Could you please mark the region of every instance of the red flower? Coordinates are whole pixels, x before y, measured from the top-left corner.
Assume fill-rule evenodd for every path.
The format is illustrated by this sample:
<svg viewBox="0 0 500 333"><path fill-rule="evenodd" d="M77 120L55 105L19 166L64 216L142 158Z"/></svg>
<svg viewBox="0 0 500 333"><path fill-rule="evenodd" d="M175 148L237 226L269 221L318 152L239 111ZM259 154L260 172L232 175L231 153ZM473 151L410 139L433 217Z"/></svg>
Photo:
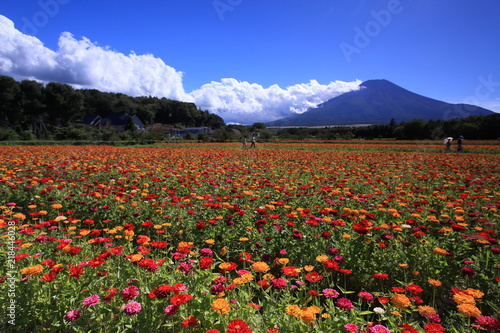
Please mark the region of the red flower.
<svg viewBox="0 0 500 333"><path fill-rule="evenodd" d="M162 249L168 246L167 242L163 241L154 241L149 243L150 246L155 247L159 249Z"/></svg>
<svg viewBox="0 0 500 333"><path fill-rule="evenodd" d="M427 323L424 327L425 332L428 333L443 333L445 332L445 328L441 325L436 323Z"/></svg>
<svg viewBox="0 0 500 333"><path fill-rule="evenodd" d="M69 277L74 277L75 279L79 279L79 276L84 274L84 269L79 266L74 266L70 268Z"/></svg>
<svg viewBox="0 0 500 333"><path fill-rule="evenodd" d="M213 263L213 258L211 257L202 257L204 258L200 259L199 266L200 269L210 269Z"/></svg>
<svg viewBox="0 0 500 333"><path fill-rule="evenodd" d="M296 267L290 266L286 266L282 268L282 270L283 274L287 276L298 276L298 273Z"/></svg>
<svg viewBox="0 0 500 333"><path fill-rule="evenodd" d="M235 319L228 324L228 329L227 333L251 333L253 332L245 321L241 319Z"/></svg>
<svg viewBox="0 0 500 333"><path fill-rule="evenodd" d="M309 272L311 273L307 273L305 277L307 281L315 283L316 282L317 282L324 278L323 277L322 275L316 272Z"/></svg>
<svg viewBox="0 0 500 333"><path fill-rule="evenodd" d="M52 272L47 273L41 278L42 282L49 282L55 279L57 275L56 273L51 271Z"/></svg>
<svg viewBox="0 0 500 333"><path fill-rule="evenodd" d="M170 303L173 305L175 305L179 306L183 304L192 299L193 299L193 296L188 294L178 294L180 295L175 295L170 299Z"/></svg>
<svg viewBox="0 0 500 333"><path fill-rule="evenodd" d="M184 327L194 327L198 325L199 323L195 316L189 316L189 317L183 320L182 325Z"/></svg>
<svg viewBox="0 0 500 333"><path fill-rule="evenodd" d="M334 260L328 260L324 262L324 266L327 271L338 271L339 269L340 268L338 263Z"/></svg>
<svg viewBox="0 0 500 333"><path fill-rule="evenodd" d="M417 295L424 291L423 290L419 285L413 284L411 285L406 287L406 291L409 292L413 295Z"/></svg>
<svg viewBox="0 0 500 333"><path fill-rule="evenodd" d="M117 288L112 288L108 290L108 295L107 295L103 298L103 302L109 303L113 299L117 292Z"/></svg>
<svg viewBox="0 0 500 333"><path fill-rule="evenodd" d="M377 273L372 276L372 277L377 279L384 280L388 280L389 278L388 274L381 273Z"/></svg>
<svg viewBox="0 0 500 333"><path fill-rule="evenodd" d="M418 333L418 330L407 324L403 324L398 327L402 328L401 333Z"/></svg>
<svg viewBox="0 0 500 333"><path fill-rule="evenodd" d="M172 288L170 285L166 284L165 284L158 287L154 290L149 293L148 296L149 298L153 298L162 299L168 297L168 295L172 292Z"/></svg>

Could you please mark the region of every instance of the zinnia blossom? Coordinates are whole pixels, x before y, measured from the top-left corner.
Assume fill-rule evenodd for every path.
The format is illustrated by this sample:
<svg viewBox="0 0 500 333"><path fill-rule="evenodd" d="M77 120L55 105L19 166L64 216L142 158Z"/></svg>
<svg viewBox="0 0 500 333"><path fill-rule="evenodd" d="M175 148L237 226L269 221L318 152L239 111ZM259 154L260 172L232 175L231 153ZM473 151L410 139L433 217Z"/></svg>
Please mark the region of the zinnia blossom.
<svg viewBox="0 0 500 333"><path fill-rule="evenodd" d="M178 313L179 307L176 305L171 304L164 309L164 313L168 315L174 315Z"/></svg>
<svg viewBox="0 0 500 333"><path fill-rule="evenodd" d="M405 295L401 294L396 294L391 297L391 303L392 303L397 307L400 309L403 309L407 307L411 306L411 302L409 298Z"/></svg>
<svg viewBox="0 0 500 333"><path fill-rule="evenodd" d="M288 283L287 280L286 280L282 278L276 278L272 280L271 279L271 283L274 288L278 289L282 289L286 288Z"/></svg>
<svg viewBox="0 0 500 333"><path fill-rule="evenodd" d="M131 286L124 288L122 292L122 297L124 301L132 300L140 294L140 291L138 287L134 286Z"/></svg>
<svg viewBox="0 0 500 333"><path fill-rule="evenodd" d="M87 308L94 305L98 304L100 301L100 296L96 294L95 294L86 298L82 301L82 305L86 308Z"/></svg>
<svg viewBox="0 0 500 333"><path fill-rule="evenodd" d="M228 329L227 333L250 333L254 332L252 330L244 320L240 319L235 319L228 324Z"/></svg>
<svg viewBox="0 0 500 333"><path fill-rule="evenodd" d="M355 333L359 332L359 327L355 324L349 323L344 325L344 329L349 333Z"/></svg>
<svg viewBox="0 0 500 333"><path fill-rule="evenodd" d="M76 310L70 310L66 315L66 319L71 322L76 320L81 316L81 312L79 310L75 309Z"/></svg>
<svg viewBox="0 0 500 333"><path fill-rule="evenodd" d="M216 299L212 304L212 309L221 314L226 314L230 312L229 303L227 300L220 298L218 299Z"/></svg>
<svg viewBox="0 0 500 333"><path fill-rule="evenodd" d="M445 328L441 325L436 323L427 323L424 327L424 331L427 333L443 333L445 332Z"/></svg>
<svg viewBox="0 0 500 333"><path fill-rule="evenodd" d="M469 317L473 317L475 318L481 315L481 311L474 305L468 304L461 304L457 306L457 310L462 313L468 316Z"/></svg>
<svg viewBox="0 0 500 333"><path fill-rule="evenodd" d="M256 262L252 265L252 269L255 271L260 272L265 272L269 271L270 268L268 264L264 262Z"/></svg>
<svg viewBox="0 0 500 333"><path fill-rule="evenodd" d="M183 320L182 325L184 327L194 327L198 325L199 323L196 317L192 316L189 316L189 317Z"/></svg>
<svg viewBox="0 0 500 333"><path fill-rule="evenodd" d="M335 289L327 288L322 290L323 295L328 298L337 298L339 295L339 291L338 293Z"/></svg>
<svg viewBox="0 0 500 333"><path fill-rule="evenodd" d="M135 315L141 311L142 307L140 303L134 301L127 303L124 309L125 314L129 316Z"/></svg>
<svg viewBox="0 0 500 333"><path fill-rule="evenodd" d="M389 329L382 325L378 324L368 328L370 329L367 331L370 333L391 333Z"/></svg>
<svg viewBox="0 0 500 333"><path fill-rule="evenodd" d="M349 299L345 298L342 298L338 299L335 305L339 308L343 310L350 310L354 309L354 307Z"/></svg>

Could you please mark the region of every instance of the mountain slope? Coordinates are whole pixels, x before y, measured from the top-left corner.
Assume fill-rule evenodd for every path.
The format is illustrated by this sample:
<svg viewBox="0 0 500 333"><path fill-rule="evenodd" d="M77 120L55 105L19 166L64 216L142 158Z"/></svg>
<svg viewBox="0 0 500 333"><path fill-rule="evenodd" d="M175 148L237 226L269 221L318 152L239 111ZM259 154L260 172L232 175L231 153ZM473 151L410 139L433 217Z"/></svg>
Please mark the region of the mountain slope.
<svg viewBox="0 0 500 333"><path fill-rule="evenodd" d="M367 124L388 124L393 118L396 122L409 121L416 119L432 120L459 118L475 115L487 115L494 112L483 108L466 104L451 104L416 94L398 86L386 80L370 80L362 83L359 90L346 93L329 100L318 106L303 113L267 123L266 126L315 126L338 125Z"/></svg>

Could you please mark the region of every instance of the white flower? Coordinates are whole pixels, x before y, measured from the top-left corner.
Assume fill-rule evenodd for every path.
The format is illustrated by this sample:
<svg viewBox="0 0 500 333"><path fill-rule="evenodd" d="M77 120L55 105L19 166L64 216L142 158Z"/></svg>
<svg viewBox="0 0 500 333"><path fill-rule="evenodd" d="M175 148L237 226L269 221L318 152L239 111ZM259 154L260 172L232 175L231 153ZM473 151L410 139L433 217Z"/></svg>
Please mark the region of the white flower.
<svg viewBox="0 0 500 333"><path fill-rule="evenodd" d="M381 315L385 313L385 310L383 308L379 307L375 307L373 310L374 313Z"/></svg>

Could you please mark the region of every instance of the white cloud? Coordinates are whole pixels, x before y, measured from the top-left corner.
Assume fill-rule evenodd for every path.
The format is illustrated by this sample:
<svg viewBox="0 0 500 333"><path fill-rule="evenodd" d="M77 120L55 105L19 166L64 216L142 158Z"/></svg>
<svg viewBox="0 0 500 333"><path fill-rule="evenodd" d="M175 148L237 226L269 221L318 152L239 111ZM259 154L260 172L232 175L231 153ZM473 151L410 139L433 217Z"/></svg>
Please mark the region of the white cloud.
<svg viewBox="0 0 500 333"><path fill-rule="evenodd" d="M219 114L227 122L249 123L270 121L302 112L342 93L359 88L360 81L348 82L335 81L323 86L314 79L307 83L294 85L284 89L276 85L265 88L259 84L243 82L228 78L206 84L189 94L184 91L182 80L182 73L167 65L159 58L149 54L139 56L133 52L127 55L97 45L84 37L78 41L71 33L63 32L59 38L57 51L49 50L38 38L21 33L16 29L13 22L0 14L0 74L9 75L19 79L33 79L46 82L52 81L70 84L78 88L89 88L112 92L118 92L134 96L150 96L164 97L176 100L194 102L201 108Z"/></svg>
<svg viewBox="0 0 500 333"><path fill-rule="evenodd" d="M275 84L266 89L258 84L238 81L229 77L218 82L212 82L204 85L199 89L191 92L196 104L202 108L209 110L223 117L226 122L237 122L249 124L256 122L264 122L279 119L297 113L301 113L345 92L358 89L361 81L347 82L337 81L331 82L327 85L323 85L314 80L307 83L294 85L284 89Z"/></svg>
<svg viewBox="0 0 500 333"><path fill-rule="evenodd" d="M192 101L191 96L185 93L182 82L182 73L167 65L160 59L148 54L144 55L137 55L133 53L127 55L98 46L85 37L80 40L75 39L69 32L62 33L58 42L59 49L55 51L46 48L41 41L34 37L26 35L15 29L13 22L0 14L0 73L23 78L33 78L47 82L52 81L66 83L85 88L94 88L102 91L119 92L133 96L149 95L187 101Z"/></svg>

